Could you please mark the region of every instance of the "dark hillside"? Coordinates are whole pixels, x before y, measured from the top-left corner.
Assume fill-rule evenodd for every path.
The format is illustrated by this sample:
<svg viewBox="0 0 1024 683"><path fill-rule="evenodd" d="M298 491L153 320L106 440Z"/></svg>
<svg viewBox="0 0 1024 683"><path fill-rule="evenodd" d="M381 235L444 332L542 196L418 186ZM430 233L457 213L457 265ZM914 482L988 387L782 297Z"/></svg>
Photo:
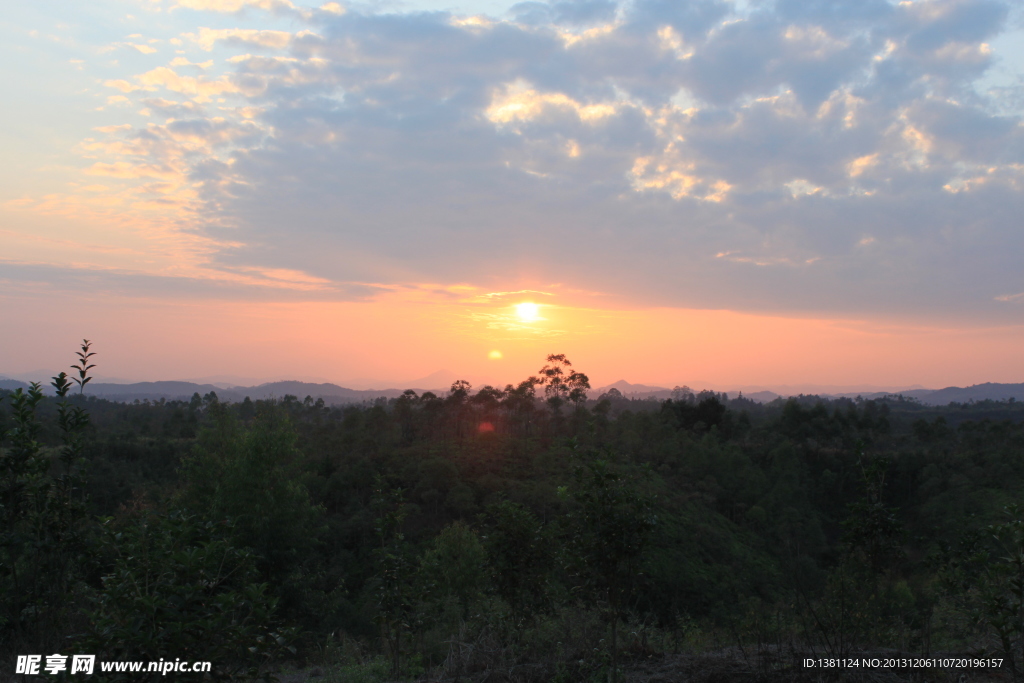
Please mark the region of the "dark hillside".
<svg viewBox="0 0 1024 683"><path fill-rule="evenodd" d="M691 657L733 656L727 666L796 675L793 653L837 656L865 652L992 654L1021 667L1022 631L1008 616L1024 606L1013 586L1015 548L1024 551L1021 511L1013 507L1024 499L1024 405L989 401L939 407L901 398L874 400L804 396L764 404L707 392L665 400L630 398L615 390L584 400L586 376L565 371L501 388L473 389L460 381L443 394L413 391L343 407L289 393L273 399L226 401L220 389L182 399L116 403L93 395L47 398L6 391L0 405L5 526L0 631L5 653L92 648L108 659L211 658L225 675L286 662L320 667L342 680L383 680L388 676L485 680L498 669L519 671L510 680L589 680L661 658L683 668Z"/></svg>

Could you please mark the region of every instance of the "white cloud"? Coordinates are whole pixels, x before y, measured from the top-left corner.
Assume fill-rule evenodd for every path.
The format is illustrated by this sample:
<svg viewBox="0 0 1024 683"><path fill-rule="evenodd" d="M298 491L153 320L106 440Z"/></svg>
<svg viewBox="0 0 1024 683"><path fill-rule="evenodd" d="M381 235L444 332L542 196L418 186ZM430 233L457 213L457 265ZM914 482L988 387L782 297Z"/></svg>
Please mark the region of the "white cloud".
<svg viewBox="0 0 1024 683"><path fill-rule="evenodd" d="M178 196L196 230L219 239L231 225L232 244L214 258L263 277L343 281L501 281L528 270L541 278L663 303L757 309L938 311L1007 315L997 298L1024 288L1018 273L1024 238L1016 227L1023 207L1024 130L1020 111L1007 112L975 93L974 84L992 59L987 45L1006 25L1005 6L990 0L928 0L907 5L868 1L824 9L791 0L743 13L715 0L685 4L638 0L618 6L596 2L588 15L556 3L521 8L512 20L432 14L368 14L333 3L305 13L308 29L202 28L186 36L189 50L217 51L220 72L210 60L197 64L184 55L161 67L105 85L171 121L83 143L91 174L147 184L146 196ZM229 13L252 9L293 12L294 4L272 0L188 0L177 7Z"/></svg>
<svg viewBox="0 0 1024 683"><path fill-rule="evenodd" d="M225 78L212 79L204 77L183 76L168 67L158 67L138 76L138 81L144 90L155 91L161 88L190 96L197 102L208 102L212 97L227 93L233 93L238 91L238 87Z"/></svg>
<svg viewBox="0 0 1024 683"><path fill-rule="evenodd" d="M485 111L486 118L497 124L512 124L530 121L542 117L547 109L570 111L583 122L596 122L614 115L616 111L616 103L601 102L590 104L583 104L562 93L539 93L526 82L521 79L495 90L490 106Z"/></svg>
<svg viewBox="0 0 1024 683"><path fill-rule="evenodd" d="M217 42L223 42L245 46L251 48L281 49L287 47L293 38L292 34L286 31L272 30L237 29L213 29L202 27L197 34L187 34L186 36L207 51L211 51Z"/></svg>
<svg viewBox="0 0 1024 683"><path fill-rule="evenodd" d="M293 11L297 9L295 5L288 0L177 0L174 7L203 11L207 11L223 13L237 13L249 8L267 11Z"/></svg>

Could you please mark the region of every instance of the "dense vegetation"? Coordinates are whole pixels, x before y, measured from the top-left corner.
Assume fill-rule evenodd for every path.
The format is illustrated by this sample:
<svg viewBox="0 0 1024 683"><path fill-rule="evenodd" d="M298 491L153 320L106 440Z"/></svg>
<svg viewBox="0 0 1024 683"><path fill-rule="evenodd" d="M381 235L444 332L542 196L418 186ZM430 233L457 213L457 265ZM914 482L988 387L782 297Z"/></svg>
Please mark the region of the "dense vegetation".
<svg viewBox="0 0 1024 683"><path fill-rule="evenodd" d="M12 670L14 653L93 652L108 660L211 659L218 677L246 677L268 672L286 662L323 667L341 680L432 677L535 681L614 680L621 667L666 653L734 649L775 669L791 666L796 655L841 656L864 650L997 655L1014 678L1021 676L1024 623L1024 513L1015 506L1024 491L1024 407L1012 402L928 407L898 398L876 401L803 397L767 404L680 389L671 401L634 401L615 394L587 399L588 380L562 356L551 356L537 377L500 389L455 383L446 396L413 393L367 405L332 407L308 397L224 404L213 393L190 400L120 404L88 398L86 345L75 379L56 377L57 397L45 398L38 389L6 393L0 405L0 665Z"/></svg>

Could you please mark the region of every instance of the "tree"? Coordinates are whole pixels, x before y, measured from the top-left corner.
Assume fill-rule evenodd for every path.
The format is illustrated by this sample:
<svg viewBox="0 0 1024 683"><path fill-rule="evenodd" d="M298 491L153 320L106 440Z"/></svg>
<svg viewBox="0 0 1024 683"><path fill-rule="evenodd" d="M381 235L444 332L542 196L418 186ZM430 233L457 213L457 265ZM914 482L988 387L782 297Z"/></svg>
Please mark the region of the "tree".
<svg viewBox="0 0 1024 683"><path fill-rule="evenodd" d="M11 640L14 635L26 639L34 645L42 646L40 610L45 614L46 606L40 599L39 573L35 561L34 547L39 540L34 532L39 509L37 502L48 497L49 483L47 472L49 465L39 441L42 426L36 417L36 407L44 399L39 383L33 382L27 392L19 387L10 397L14 421L14 428L5 433L9 446L0 453L0 565L0 624L7 633L2 640ZM35 618L32 624L26 616L33 612ZM34 609L31 613L27 608L33 605Z"/></svg>
<svg viewBox="0 0 1024 683"><path fill-rule="evenodd" d="M518 436L524 454L527 449L526 440L530 435L532 420L535 413L536 387L544 383L538 377L530 377L515 386L510 384L505 387L502 406L506 412L511 434Z"/></svg>
<svg viewBox="0 0 1024 683"><path fill-rule="evenodd" d="M86 409L71 403L68 394L73 385L64 371L51 382L58 397L57 420L61 443L57 460L63 467L51 475L51 462L40 441L43 428L35 413L43 398L40 383L32 383L27 392L19 387L11 396L15 428L0 437L9 439L10 447L0 452L0 629L13 631L36 647L48 647L59 636L72 605L70 597L79 578L78 566L86 552L82 526L87 517L84 502L84 485L79 473L84 447L84 434L90 422ZM80 353L79 378L74 380L82 389L90 379L89 370L96 366L86 362L93 354L86 339Z"/></svg>
<svg viewBox="0 0 1024 683"><path fill-rule="evenodd" d="M504 501L486 507L483 541L491 583L498 595L509 607L514 630L518 631L524 624L550 605L550 591L549 578L555 560L551 535L533 513L518 503Z"/></svg>
<svg viewBox="0 0 1024 683"><path fill-rule="evenodd" d="M483 585L486 553L476 533L461 521L456 521L444 528L424 555L421 564L421 575L430 585L430 591L440 599L455 598L458 602L462 619L468 618L471 605L478 599Z"/></svg>
<svg viewBox="0 0 1024 683"><path fill-rule="evenodd" d="M903 633L907 610L914 600L905 582L898 580L895 569L902 556L901 544L903 529L897 517L897 510L886 506L883 499L888 461L879 457L868 458L861 452L859 461L864 487L864 497L847 505L848 517L841 524L844 531L839 563L827 574L824 592L815 607L800 587L798 593L827 652L834 657L845 658L853 648L878 637L882 632Z"/></svg>
<svg viewBox="0 0 1024 683"><path fill-rule="evenodd" d="M255 675L260 665L284 653L295 634L294 629L279 629L276 617L277 599L269 595L268 584L259 582L255 555L233 542L231 521L204 521L184 511L157 512L139 506L116 522L110 518L103 523L103 553L113 557L111 569L102 577L102 590L95 595L93 609L87 613L88 629L77 645L86 651L101 651L119 660L212 660L219 678L231 678L237 674ZM160 673L135 672L112 680L150 680L162 677Z"/></svg>
<svg viewBox="0 0 1024 683"><path fill-rule="evenodd" d="M402 489L393 489L389 487L383 477L378 475L374 487L372 505L375 515L375 529L379 545L374 552L377 571L377 617L382 640L389 652L393 677L401 676L402 635L412 630L411 620L415 604L413 585L415 568L411 556L411 550L402 530L402 526L408 513Z"/></svg>
<svg viewBox="0 0 1024 683"><path fill-rule="evenodd" d="M586 601L603 608L611 622L612 636L612 683L617 680L618 658L618 622L625 618L641 577L641 565L647 543L657 521L653 497L642 491L637 478L618 469L609 460L597 459L577 466L574 471L574 485L560 488L560 494L570 506L568 516L567 568L576 581L576 589Z"/></svg>
<svg viewBox="0 0 1024 683"><path fill-rule="evenodd" d="M865 488L864 497L848 506L851 515L842 524L845 531L844 539L853 551L861 554L875 574L880 574L889 569L901 554L902 526L896 516L897 510L886 506L883 501L886 473L889 466L888 461L877 457L866 460L861 453L860 466Z"/></svg>
<svg viewBox="0 0 1024 683"><path fill-rule="evenodd" d="M1015 681L1024 679L1024 508L1018 505L1006 506L1004 511L1008 519L1003 523L990 526L987 530L997 548L985 571L985 580L982 591L984 616L985 620L998 637L1003 657L1007 660Z"/></svg>
<svg viewBox="0 0 1024 683"><path fill-rule="evenodd" d="M572 402L578 409L586 399L586 391L590 389L589 378L584 374L571 369L572 363L566 358L565 354L552 354L547 357L547 364L539 372L539 384L545 385L545 393L548 403L556 412L565 401Z"/></svg>
<svg viewBox="0 0 1024 683"><path fill-rule="evenodd" d="M446 401L451 421L453 425L456 438L461 445L465 437L468 427L468 423L471 412L469 405L470 392L472 391L472 385L466 380L457 380L450 386L450 393Z"/></svg>
<svg viewBox="0 0 1024 683"><path fill-rule="evenodd" d="M308 569L319 560L314 552L322 531L323 508L313 504L296 468L297 452L292 424L275 406L262 406L251 426L243 427L223 403L210 402L207 409L207 423L192 454L182 465L184 485L176 500L181 508L203 512L208 520L233 520L233 533L237 545L255 550L257 567L283 598L281 608L293 616L300 610L305 613L319 610L323 595L308 595Z"/></svg>
<svg viewBox="0 0 1024 683"><path fill-rule="evenodd" d="M84 339L80 351L75 353L79 358L79 364L70 366L78 371L78 377L72 380L80 386L80 394L84 394L84 387L91 379L88 372L96 365L88 363L93 355L97 355L90 351L91 343L89 339Z"/></svg>

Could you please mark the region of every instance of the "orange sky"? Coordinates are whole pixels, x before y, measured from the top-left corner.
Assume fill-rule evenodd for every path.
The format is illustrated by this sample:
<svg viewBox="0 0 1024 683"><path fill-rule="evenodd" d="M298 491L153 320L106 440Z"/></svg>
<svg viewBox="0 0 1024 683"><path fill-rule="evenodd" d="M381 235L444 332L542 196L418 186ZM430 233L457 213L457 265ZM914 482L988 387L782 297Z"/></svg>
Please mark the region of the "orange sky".
<svg viewBox="0 0 1024 683"><path fill-rule="evenodd" d="M721 389L869 385L888 388L1024 381L1024 107L1020 96L1024 33L1012 15L983 0L934 0L874 5L857 18L800 4L717 3L720 14L678 13L671 2L580 3L580 13L554 11L563 4L422 0L392 5L249 0L98 0L88 3L13 3L0 26L0 51L6 54L0 117L0 375L62 369L83 337L94 340L100 376L132 380L220 377L326 380L357 387L407 382L443 369L477 382L514 383L538 371L548 353L565 353L597 386L615 381ZM539 305L536 320L515 315L523 302Z"/></svg>
<svg viewBox="0 0 1024 683"><path fill-rule="evenodd" d="M625 310L562 306L550 301L540 305L538 321L524 322L516 315L515 302L544 300L536 295L512 295L490 300L472 295L453 302L433 295L385 295L371 302L268 303L160 300L122 297L67 295L59 299L45 293L0 298L7 313L20 321L18 333L4 335L6 372L60 367L70 360L77 340L87 336L94 341L101 376L146 380L227 375L265 379L307 378L353 384L359 379L401 382L446 369L476 381L501 384L518 381L539 370L547 353L565 353L597 386L621 379L670 387L679 384L723 390L755 386L808 385L950 386L990 381L1017 382L1024 376L1023 327L951 329L853 321L777 317L730 312L660 308Z"/></svg>

